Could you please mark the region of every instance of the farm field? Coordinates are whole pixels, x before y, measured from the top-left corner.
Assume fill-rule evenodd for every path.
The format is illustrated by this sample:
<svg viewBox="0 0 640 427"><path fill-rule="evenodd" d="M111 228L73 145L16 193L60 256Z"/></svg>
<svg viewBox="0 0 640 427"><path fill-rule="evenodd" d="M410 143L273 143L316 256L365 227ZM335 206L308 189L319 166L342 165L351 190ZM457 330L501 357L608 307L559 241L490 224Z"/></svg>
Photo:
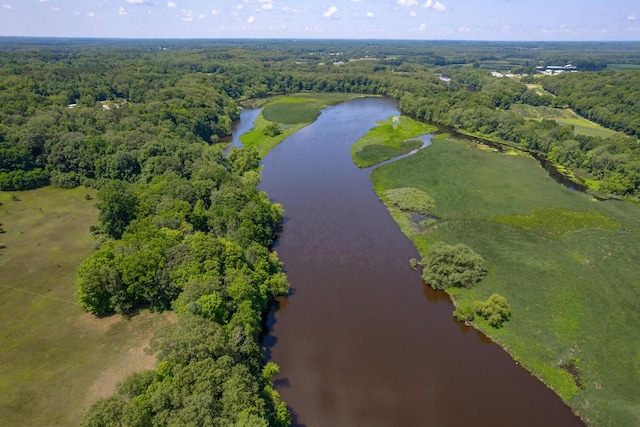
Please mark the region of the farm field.
<svg viewBox="0 0 640 427"><path fill-rule="evenodd" d="M168 320L166 315L142 313L129 319L118 316L97 318L78 307L74 299L76 271L81 261L93 252L94 239L89 232L89 226L96 223L95 190L80 188L70 190L46 187L36 190L12 193L0 192L0 222L5 233L0 234L0 242L4 247L0 252L0 328L2 347L0 354L0 417L3 425L69 426L79 424L86 409L95 400L113 393L116 383L130 372L154 367L155 358L144 353L153 330Z"/></svg>
<svg viewBox="0 0 640 427"><path fill-rule="evenodd" d="M548 119L555 120L558 124L565 125L573 125L575 133L590 136L596 136L605 138L615 133L614 131L605 128L597 124L580 117L570 109L562 109L540 106L536 107L522 104L513 104L510 109L524 118L537 120Z"/></svg>
<svg viewBox="0 0 640 427"><path fill-rule="evenodd" d="M468 245L486 260L488 275L471 289L453 289L448 292L458 307L471 306L475 300L485 300L495 292L506 297L511 309L511 318L501 329L492 328L483 318L474 320L475 325L503 347L519 362L552 388L587 422L594 425L637 425L640 421L640 377L638 373L640 332L636 327L639 323L640 272L636 267L640 254L640 211L637 205L613 201L599 202L587 195L566 189L553 181L536 161L526 156L511 156L472 148L451 140L435 139L432 145L414 155L374 170L371 177L376 191L385 201L385 191L397 188L418 188L435 200L431 215L437 219L422 217L390 207L390 213L423 256L435 242Z"/></svg>

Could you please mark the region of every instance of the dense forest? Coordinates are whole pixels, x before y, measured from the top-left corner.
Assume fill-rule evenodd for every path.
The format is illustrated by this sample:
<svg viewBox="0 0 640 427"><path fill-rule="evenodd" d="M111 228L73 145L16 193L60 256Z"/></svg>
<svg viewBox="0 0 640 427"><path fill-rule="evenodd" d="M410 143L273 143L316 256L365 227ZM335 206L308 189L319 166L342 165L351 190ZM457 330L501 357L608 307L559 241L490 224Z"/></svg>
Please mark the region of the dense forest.
<svg viewBox="0 0 640 427"><path fill-rule="evenodd" d="M638 64L637 43L568 44L427 42L262 41L126 41L6 39L0 51L0 189L8 192L52 185L68 188L83 185L98 188L99 224L91 228L97 240L97 251L79 267L77 300L88 312L133 314L139 308L174 309L180 322L157 336L152 346L159 359L158 369L133 375L118 386L117 394L92 406L84 425L288 425L291 417L269 380L278 367L263 362L264 352L260 342L263 316L272 298L287 292L288 285L277 255L270 250L284 212L257 189L259 158L253 150L232 150L227 158L218 143L229 137L242 100L303 91L359 93L395 97L406 115L507 143L539 154L601 182L600 191L623 196L640 196L640 105L637 101L640 76L637 71L599 71L611 64ZM581 115L620 132L606 138L574 134L573 128L550 120L525 120L509 108L517 104L573 109ZM528 75L541 65L572 63L585 71L549 77L494 78L487 69L500 60L514 70ZM541 83L548 93L529 88L525 83Z"/></svg>
<svg viewBox="0 0 640 427"><path fill-rule="evenodd" d="M640 181L636 140L620 134L609 138L577 135L551 120L529 121L508 110L513 103L537 106L570 107L591 120L631 136L640 134L637 98L638 76L637 71L613 71L574 73L536 79L530 76L522 80L493 78L484 68L499 60L524 70L519 64L526 63L528 68L556 61L583 63L590 61L629 63L638 60L632 53L633 44L575 44L574 50L562 44L523 44L372 42L347 43L338 41L301 43L232 41L224 42L127 42L111 43L58 41L36 46L24 40L9 45L0 58L0 186L4 190L28 189L52 183L60 186L93 185L103 179L148 180L157 171L170 169L182 174L189 160L188 148L176 148L176 141L214 143L230 133L231 123L238 118L237 100L303 91L352 92L390 96L400 100L401 110L410 116L490 137L540 153L565 166L581 170L602 182L601 191L621 195L637 195ZM541 94L523 83L540 81L550 93ZM439 79L437 74L451 77L448 83Z"/></svg>

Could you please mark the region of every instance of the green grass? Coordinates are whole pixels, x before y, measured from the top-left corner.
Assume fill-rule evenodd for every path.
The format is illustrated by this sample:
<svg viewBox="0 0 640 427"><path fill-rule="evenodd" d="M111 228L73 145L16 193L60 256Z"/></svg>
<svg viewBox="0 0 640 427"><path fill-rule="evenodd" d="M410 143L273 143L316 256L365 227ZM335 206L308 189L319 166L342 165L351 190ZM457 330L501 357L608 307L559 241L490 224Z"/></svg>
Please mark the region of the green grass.
<svg viewBox="0 0 640 427"><path fill-rule="evenodd" d="M265 135L263 131L270 122L264 119L261 113L255 120L253 129L245 134L241 135L240 140L244 147L254 147L258 152L261 158L263 158L276 146L297 131L308 125L310 123L300 123L293 125L285 125L281 126L282 134L272 137Z"/></svg>
<svg viewBox="0 0 640 427"><path fill-rule="evenodd" d="M360 167L368 167L398 156L421 146L422 142L411 139L436 131L434 126L416 121L407 117L401 117L393 116L381 122L352 146L351 150L354 163Z"/></svg>
<svg viewBox="0 0 640 427"><path fill-rule="evenodd" d="M470 290L454 289L449 292L456 305L466 306L497 293L506 297L511 307L511 319L500 329L491 328L484 319L476 319L475 324L554 390L591 425L640 425L640 269L636 266L640 255L640 206L614 201L599 202L584 194L569 190L553 182L535 160L524 156L508 156L493 152L474 149L453 141L436 138L431 146L414 155L374 170L372 180L379 196L394 188L416 187L435 199L433 214L441 220L416 223L411 215L391 206L390 212L423 256L434 242L441 241L450 244L465 243L487 261L488 275ZM580 372L581 389L563 365L574 364Z"/></svg>
<svg viewBox="0 0 640 427"><path fill-rule="evenodd" d="M540 106L536 107L528 105L518 104L513 104L509 109L525 119L541 120L546 119L554 120L561 125L569 125L574 126L574 133L590 136L597 136L605 138L615 133L614 131L605 128L597 124L580 117L572 109L563 109Z"/></svg>
<svg viewBox="0 0 640 427"><path fill-rule="evenodd" d="M310 123L316 120L320 113L320 111L315 103L306 102L299 98L296 103L286 102L272 104L264 108L262 112L263 118L268 121L285 124L289 124Z"/></svg>
<svg viewBox="0 0 640 427"><path fill-rule="evenodd" d="M265 106L254 123L253 129L241 136L240 140L245 147L255 147L261 158L265 158L269 151L294 133L316 120L321 110L337 103L363 96L358 94L329 94L302 93L298 94L271 98L263 103L256 101L246 101L245 105L256 107ZM266 136L262 131L271 123L277 123L281 124L282 133L274 137Z"/></svg>
<svg viewBox="0 0 640 427"><path fill-rule="evenodd" d="M153 365L154 359L142 352L153 330L164 321L165 316L146 313L127 319L117 316L99 319L84 312L74 301L76 270L82 260L92 252L94 241L89 232L89 226L97 222L95 190L80 188L69 190L48 187L36 190L12 193L0 192L0 222L6 233L0 234L0 243L5 246L0 252L0 328L2 349L0 353L0 424L15 426L61 426L78 425L85 411L93 401L112 392L117 381L127 373ZM11 200L11 194L15 194L20 201ZM85 200L86 193L92 196L91 200Z"/></svg>

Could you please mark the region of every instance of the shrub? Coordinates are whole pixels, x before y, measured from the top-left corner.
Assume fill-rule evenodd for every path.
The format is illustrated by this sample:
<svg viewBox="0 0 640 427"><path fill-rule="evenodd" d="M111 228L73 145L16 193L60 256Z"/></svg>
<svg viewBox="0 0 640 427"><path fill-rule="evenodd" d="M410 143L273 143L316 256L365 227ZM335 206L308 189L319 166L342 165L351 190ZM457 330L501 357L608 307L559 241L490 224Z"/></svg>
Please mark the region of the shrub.
<svg viewBox="0 0 640 427"><path fill-rule="evenodd" d="M468 306L460 306L458 307L457 307L453 314L456 319L462 322L469 322L473 321L475 313L474 311L474 307Z"/></svg>
<svg viewBox="0 0 640 427"><path fill-rule="evenodd" d="M283 132L282 131L279 124L277 123L269 123L263 130L263 134L267 136L274 137L279 135Z"/></svg>
<svg viewBox="0 0 640 427"><path fill-rule="evenodd" d="M430 196L420 189L409 187L388 190L384 193L389 203L404 211L412 212L424 215L428 215L432 211L435 206L435 201Z"/></svg>
<svg viewBox="0 0 640 427"><path fill-rule="evenodd" d="M428 285L435 289L442 290L451 287L460 287L469 288L479 281L486 273L485 262L483 258L466 245L458 244L453 246L439 242L434 244L429 253L424 258L422 262L423 268L422 278Z"/></svg>
<svg viewBox="0 0 640 427"><path fill-rule="evenodd" d="M501 327L503 323L509 319L510 315L510 309L506 298L498 294L494 294L489 297L487 301L476 301L474 304L474 312L487 320L492 327Z"/></svg>

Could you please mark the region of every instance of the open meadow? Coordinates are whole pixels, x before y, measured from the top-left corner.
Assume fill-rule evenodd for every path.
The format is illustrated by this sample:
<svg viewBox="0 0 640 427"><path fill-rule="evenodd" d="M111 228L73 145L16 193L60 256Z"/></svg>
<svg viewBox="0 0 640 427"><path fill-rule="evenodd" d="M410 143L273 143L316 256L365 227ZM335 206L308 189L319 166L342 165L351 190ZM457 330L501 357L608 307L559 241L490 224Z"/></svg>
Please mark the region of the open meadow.
<svg viewBox="0 0 640 427"><path fill-rule="evenodd" d="M640 209L637 205L615 201L598 201L586 194L570 190L554 182L535 160L523 155L508 155L473 148L454 141L436 138L431 146L414 155L373 170L372 179L376 191L385 202L385 192L390 189L411 187L424 191L435 201L429 217L419 216L388 205L392 215L424 257L433 243L466 244L486 260L488 275L471 289L452 288L449 292L457 307L467 307L496 293L507 298L512 316L501 329L492 328L485 319L476 318L475 325L503 347L519 362L557 392L587 423L595 425L640 425L640 329L640 270L636 267L640 254Z"/></svg>
<svg viewBox="0 0 640 427"><path fill-rule="evenodd" d="M116 383L128 373L154 367L156 358L143 352L153 331L170 318L166 315L142 313L129 319L118 316L99 318L87 313L77 305L74 296L76 288L76 271L81 261L92 253L95 241L89 232L89 226L96 223L98 211L95 207L95 190L83 188L68 190L51 187L12 193L0 192L0 222L4 233L0 234L0 369L0 424L11 426L67 426L79 424L86 409L95 400L113 393Z"/></svg>

